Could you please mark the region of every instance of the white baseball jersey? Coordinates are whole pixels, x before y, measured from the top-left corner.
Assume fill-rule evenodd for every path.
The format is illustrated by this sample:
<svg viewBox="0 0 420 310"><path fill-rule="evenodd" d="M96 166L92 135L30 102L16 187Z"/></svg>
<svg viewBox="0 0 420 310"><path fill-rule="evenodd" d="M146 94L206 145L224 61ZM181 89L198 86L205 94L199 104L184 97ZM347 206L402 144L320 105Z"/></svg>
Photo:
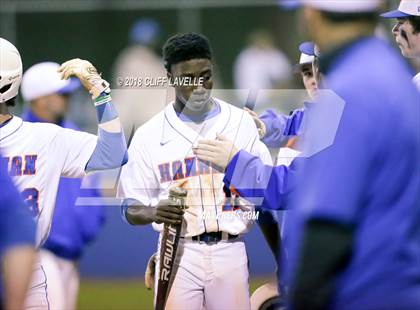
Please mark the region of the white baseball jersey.
<svg viewBox="0 0 420 310"><path fill-rule="evenodd" d="M216 139L216 135L220 134L232 141L238 149L242 149L261 157L266 164L271 164L271 158L267 148L259 139L257 129L253 120L247 113L218 99L213 99L220 107L220 113L214 119L208 120L212 127L206 128L207 120L202 123L202 130L198 132L179 118L174 109L173 104L169 104L166 108L137 130L128 151L129 155L129 162L123 167L117 195L121 198L133 198L148 206L156 206L160 200L168 198L169 188L173 186L181 186L189 190L186 202L188 206L184 216L186 227L183 231L183 236L188 237L199 235L205 232L213 232L222 231L235 235L247 232L254 221L250 216L254 210L254 206L242 199L236 199L237 205L227 204L233 200L225 195L223 179L224 174L219 171L207 162L199 161L193 153L192 148L201 139ZM159 230L161 226L154 223L155 228Z"/></svg>
<svg viewBox="0 0 420 310"><path fill-rule="evenodd" d="M21 118L14 116L11 120L0 128L0 151L7 161L9 173L15 184L21 192L23 198L32 211L37 221L37 246L41 245L47 238L50 228L60 176L79 178L85 176L85 168L96 146L97 139L95 135L64 128L48 123L36 123L24 122Z"/></svg>

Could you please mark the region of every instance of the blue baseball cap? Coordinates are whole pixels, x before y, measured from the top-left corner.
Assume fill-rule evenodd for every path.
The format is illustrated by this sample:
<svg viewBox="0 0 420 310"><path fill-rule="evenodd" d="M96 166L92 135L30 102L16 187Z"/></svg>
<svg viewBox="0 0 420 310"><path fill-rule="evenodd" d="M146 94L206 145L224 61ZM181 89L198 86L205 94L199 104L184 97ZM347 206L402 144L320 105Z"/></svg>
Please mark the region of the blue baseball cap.
<svg viewBox="0 0 420 310"><path fill-rule="evenodd" d="M300 0L278 0L278 4L280 7L281 8L285 10L293 10L297 9L301 7L301 3Z"/></svg>
<svg viewBox="0 0 420 310"><path fill-rule="evenodd" d="M141 18L134 23L130 30L129 36L130 42L134 43L145 44L149 44L153 42L159 35L161 30L159 24L154 19L150 18Z"/></svg>
<svg viewBox="0 0 420 310"><path fill-rule="evenodd" d="M313 62L316 56L319 56L319 52L317 47L313 42L307 41L308 42L304 42L299 45L299 50L301 53L299 61L300 62L296 65L298 70L302 65L304 65L313 63Z"/></svg>
<svg viewBox="0 0 420 310"><path fill-rule="evenodd" d="M420 0L402 0L400 4L398 9L385 13L381 14L380 16L384 18L405 18L411 16L420 16Z"/></svg>
<svg viewBox="0 0 420 310"><path fill-rule="evenodd" d="M299 51L304 54L311 56L315 56L315 44L312 42L311 42L307 41L309 42L304 42L299 45Z"/></svg>

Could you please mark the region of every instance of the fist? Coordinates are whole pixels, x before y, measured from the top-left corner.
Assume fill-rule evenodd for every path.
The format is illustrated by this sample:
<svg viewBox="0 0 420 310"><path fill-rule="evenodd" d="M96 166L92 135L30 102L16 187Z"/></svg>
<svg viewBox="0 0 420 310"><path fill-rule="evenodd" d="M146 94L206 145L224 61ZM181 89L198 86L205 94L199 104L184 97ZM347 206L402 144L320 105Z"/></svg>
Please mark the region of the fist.
<svg viewBox="0 0 420 310"><path fill-rule="evenodd" d="M67 79L72 76L77 77L81 82L84 87L92 94L93 98L97 97L103 92L109 89L109 83L103 80L100 75L95 68L89 61L77 58L68 61L62 64L58 70L59 73L61 73L61 79Z"/></svg>
<svg viewBox="0 0 420 310"><path fill-rule="evenodd" d="M164 199L160 201L156 207L154 217L154 221L159 224L162 223L173 225L180 225L182 222L184 211L180 207L178 202L171 199Z"/></svg>

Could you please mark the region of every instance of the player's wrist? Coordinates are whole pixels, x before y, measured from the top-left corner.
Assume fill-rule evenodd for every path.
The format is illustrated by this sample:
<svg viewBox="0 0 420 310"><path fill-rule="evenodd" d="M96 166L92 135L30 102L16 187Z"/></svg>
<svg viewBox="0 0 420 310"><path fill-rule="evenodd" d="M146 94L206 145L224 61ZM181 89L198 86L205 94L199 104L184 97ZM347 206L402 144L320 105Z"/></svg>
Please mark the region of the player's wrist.
<svg viewBox="0 0 420 310"><path fill-rule="evenodd" d="M146 225L154 222L153 217L154 208L144 205L140 202L134 199L125 199L122 206L122 216L129 224L134 225Z"/></svg>
<svg viewBox="0 0 420 310"><path fill-rule="evenodd" d="M91 82L91 87L88 92L92 95L92 99L96 101L100 96L108 95L109 97L111 92L110 85L106 80L102 79L100 75L99 74L93 78Z"/></svg>
<svg viewBox="0 0 420 310"><path fill-rule="evenodd" d="M162 222L158 220L158 215L157 217L158 213L157 206L154 206L150 207L150 220L155 223L159 224L163 223Z"/></svg>
<svg viewBox="0 0 420 310"><path fill-rule="evenodd" d="M109 93L103 92L98 96L98 97L94 99L94 103L96 110L97 117L99 124L101 124L106 123L115 119L118 118L118 113L115 107L112 102L112 99Z"/></svg>

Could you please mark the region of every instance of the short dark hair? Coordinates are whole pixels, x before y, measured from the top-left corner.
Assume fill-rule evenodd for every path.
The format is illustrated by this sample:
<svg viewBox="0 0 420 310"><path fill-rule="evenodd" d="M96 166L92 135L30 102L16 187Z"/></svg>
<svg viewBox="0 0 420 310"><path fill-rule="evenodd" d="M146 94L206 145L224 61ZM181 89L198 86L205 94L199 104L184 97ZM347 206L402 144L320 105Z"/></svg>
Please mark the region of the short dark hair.
<svg viewBox="0 0 420 310"><path fill-rule="evenodd" d="M420 16L410 16L407 18L411 25L413 26L414 30L414 34L420 33Z"/></svg>
<svg viewBox="0 0 420 310"><path fill-rule="evenodd" d="M379 15L378 12L368 12L346 13L341 13L333 12L321 11L322 16L331 22L336 23L358 22L368 22L373 24L377 23L379 19Z"/></svg>
<svg viewBox="0 0 420 310"><path fill-rule="evenodd" d="M199 59L203 58L211 60L212 58L212 52L209 41L206 37L200 34L194 33L187 33L183 34L178 34L171 37L167 40L162 49L162 53L165 67L169 73L172 64L176 64L180 62L189 60L194 59Z"/></svg>

